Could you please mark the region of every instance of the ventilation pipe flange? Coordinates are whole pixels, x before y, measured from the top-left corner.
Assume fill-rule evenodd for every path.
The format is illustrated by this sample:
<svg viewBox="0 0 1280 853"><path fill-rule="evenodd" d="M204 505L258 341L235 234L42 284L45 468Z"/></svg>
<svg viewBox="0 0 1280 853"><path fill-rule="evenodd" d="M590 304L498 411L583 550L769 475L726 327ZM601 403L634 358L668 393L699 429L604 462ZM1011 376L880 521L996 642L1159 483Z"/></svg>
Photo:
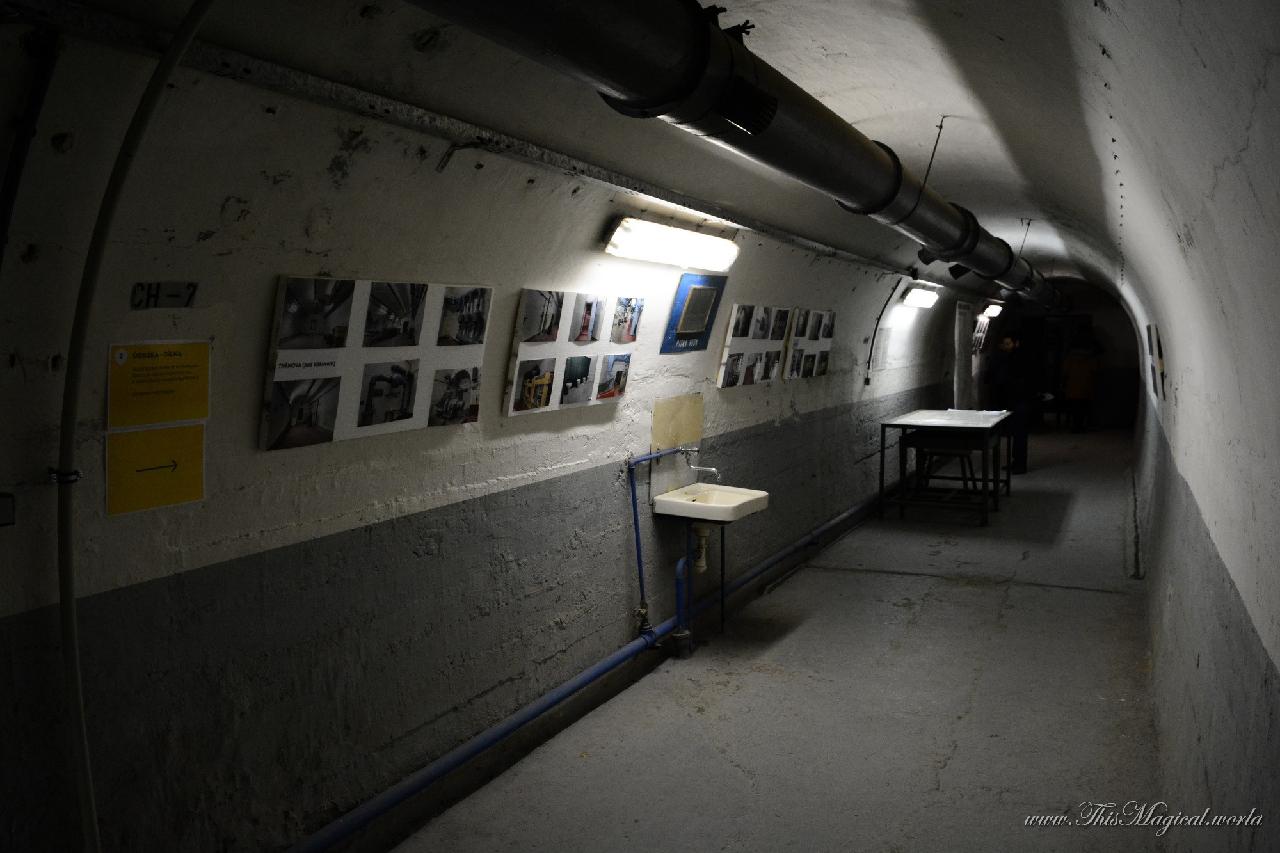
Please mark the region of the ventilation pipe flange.
<svg viewBox="0 0 1280 853"><path fill-rule="evenodd" d="M893 172L892 189L879 200L863 205L854 205L838 199L836 200L840 207L851 213L869 216L887 225L894 225L911 213L915 206L913 201L911 208L899 215L899 210L902 206L904 179L906 175L899 157L893 149L879 140L872 140L891 160Z"/></svg>
<svg viewBox="0 0 1280 853"><path fill-rule="evenodd" d="M1004 261L992 260L993 266L999 271L994 273L985 273L980 270L985 264L976 263L972 266L965 264L978 276L989 281L1000 281L1006 278L1014 267L1018 259L1008 242L989 234L990 240L990 248L1004 255Z"/></svg>
<svg viewBox="0 0 1280 853"><path fill-rule="evenodd" d="M777 114L779 100L761 87L759 61L743 45L714 26L708 25L709 58L702 81L690 98L670 106L661 118L690 132L710 138L714 141L756 136L765 132Z"/></svg>
<svg viewBox="0 0 1280 853"><path fill-rule="evenodd" d="M1016 257L1007 274L998 281L1002 287L1020 293L1028 293L1034 281L1035 271L1024 258Z"/></svg>
<svg viewBox="0 0 1280 853"><path fill-rule="evenodd" d="M627 99L600 93L603 101L614 110L626 116L636 118L660 118L678 123L672 119L678 113L690 120L708 113L723 91L732 72L732 57L724 39L715 37L720 31L707 23L705 13L695 0L679 0L691 17L697 19L692 55L684 68L678 86L655 97L646 99Z"/></svg>
<svg viewBox="0 0 1280 853"><path fill-rule="evenodd" d="M961 239L955 244L949 247L941 247L933 246L929 247L932 254L939 260L950 262L957 262L962 261L972 255L982 234L982 230L975 216L967 209L953 203L950 206L960 213L964 221L964 226Z"/></svg>
<svg viewBox="0 0 1280 853"><path fill-rule="evenodd" d="M694 59L689 63L685 80L681 88L659 99L645 102L625 100L603 96L606 103L619 112L632 117L660 118L695 134L715 139L732 136L736 131L750 136L765 132L779 109L777 99L760 87L756 58L748 50L715 26L707 22L702 31L703 35Z"/></svg>

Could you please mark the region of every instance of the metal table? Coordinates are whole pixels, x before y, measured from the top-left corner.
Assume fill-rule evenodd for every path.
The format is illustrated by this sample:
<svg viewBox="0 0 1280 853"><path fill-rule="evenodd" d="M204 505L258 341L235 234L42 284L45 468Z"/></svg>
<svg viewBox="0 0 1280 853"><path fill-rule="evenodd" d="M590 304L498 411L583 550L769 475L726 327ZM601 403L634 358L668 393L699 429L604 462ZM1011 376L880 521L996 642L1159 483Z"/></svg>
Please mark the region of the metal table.
<svg viewBox="0 0 1280 853"><path fill-rule="evenodd" d="M979 510L982 525L987 525L989 508L999 509L999 486L1004 485L1007 495L1011 492L1011 461L1012 443L1002 426L1012 413L1008 411L962 410L928 410L923 408L881 423L879 485L879 511L882 517L886 501L885 486L885 460L888 431L896 428L899 432L898 451L899 482L897 496L888 500L899 504L900 516L905 514L905 506L909 503L955 506L958 502L951 497L945 500L910 494L907 479L906 453L908 438L913 436L922 444L931 436L937 436L950 446L982 453L979 501L969 503ZM1000 440L1005 437L1004 477L1000 475Z"/></svg>

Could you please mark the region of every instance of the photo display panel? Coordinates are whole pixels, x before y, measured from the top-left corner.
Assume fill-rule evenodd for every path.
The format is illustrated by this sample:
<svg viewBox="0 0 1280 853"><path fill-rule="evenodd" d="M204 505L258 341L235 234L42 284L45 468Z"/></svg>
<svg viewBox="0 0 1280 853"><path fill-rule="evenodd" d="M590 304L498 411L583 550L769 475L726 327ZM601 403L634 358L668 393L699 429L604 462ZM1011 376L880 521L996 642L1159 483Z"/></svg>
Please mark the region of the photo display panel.
<svg viewBox="0 0 1280 853"><path fill-rule="evenodd" d="M717 381L719 387L726 388L771 382L781 378L784 364L784 355L795 309L763 305L733 304L721 358Z"/></svg>
<svg viewBox="0 0 1280 853"><path fill-rule="evenodd" d="M835 311L796 307L792 309L792 332L783 370L783 379L792 380L822 376L828 373L835 326Z"/></svg>
<svg viewBox="0 0 1280 853"><path fill-rule="evenodd" d="M568 291L523 289L520 296L515 325L509 378L504 399L504 412L510 416L614 402L625 394L633 354L645 306L642 298L601 291L590 293Z"/></svg>
<svg viewBox="0 0 1280 853"><path fill-rule="evenodd" d="M274 450L433 426L446 426L472 422L478 419L481 367L493 289L481 286L353 279L282 277L278 287L260 442L262 449Z"/></svg>

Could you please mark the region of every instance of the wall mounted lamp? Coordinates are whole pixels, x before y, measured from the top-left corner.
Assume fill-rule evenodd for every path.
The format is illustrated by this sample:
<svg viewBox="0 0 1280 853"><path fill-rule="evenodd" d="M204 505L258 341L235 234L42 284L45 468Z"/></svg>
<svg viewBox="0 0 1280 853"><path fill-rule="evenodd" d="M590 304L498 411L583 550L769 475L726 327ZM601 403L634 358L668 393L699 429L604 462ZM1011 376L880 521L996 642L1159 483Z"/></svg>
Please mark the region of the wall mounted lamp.
<svg viewBox="0 0 1280 853"><path fill-rule="evenodd" d="M1002 311L1002 306L997 304L988 304L982 313L981 316L989 318L994 318L999 316Z"/></svg>
<svg viewBox="0 0 1280 853"><path fill-rule="evenodd" d="M903 305L914 308L930 308L937 302L939 295L937 291L928 289L921 287L911 287L906 292L903 299Z"/></svg>
<svg viewBox="0 0 1280 853"><path fill-rule="evenodd" d="M725 238L631 217L620 219L609 238L605 251L615 256L713 272L726 272L735 261L739 248L733 241Z"/></svg>

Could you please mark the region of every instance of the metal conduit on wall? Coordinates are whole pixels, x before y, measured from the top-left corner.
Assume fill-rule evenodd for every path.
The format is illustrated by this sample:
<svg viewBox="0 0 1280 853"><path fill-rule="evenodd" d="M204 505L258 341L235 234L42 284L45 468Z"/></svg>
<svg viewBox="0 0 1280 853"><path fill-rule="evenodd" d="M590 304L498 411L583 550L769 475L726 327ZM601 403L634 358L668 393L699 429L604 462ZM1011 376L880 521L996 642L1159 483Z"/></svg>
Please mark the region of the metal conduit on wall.
<svg viewBox="0 0 1280 853"><path fill-rule="evenodd" d="M722 30L716 21L718 7L702 8L693 0L497 0L481 4L460 0L410 1L596 88L612 108L631 117L657 117L769 167L831 196L846 210L875 219L920 243L929 259L957 264L1005 288L1051 306L1060 300L1055 288L1005 242L985 230L968 210L947 201L905 169L890 147L872 140L744 47L740 30Z"/></svg>

